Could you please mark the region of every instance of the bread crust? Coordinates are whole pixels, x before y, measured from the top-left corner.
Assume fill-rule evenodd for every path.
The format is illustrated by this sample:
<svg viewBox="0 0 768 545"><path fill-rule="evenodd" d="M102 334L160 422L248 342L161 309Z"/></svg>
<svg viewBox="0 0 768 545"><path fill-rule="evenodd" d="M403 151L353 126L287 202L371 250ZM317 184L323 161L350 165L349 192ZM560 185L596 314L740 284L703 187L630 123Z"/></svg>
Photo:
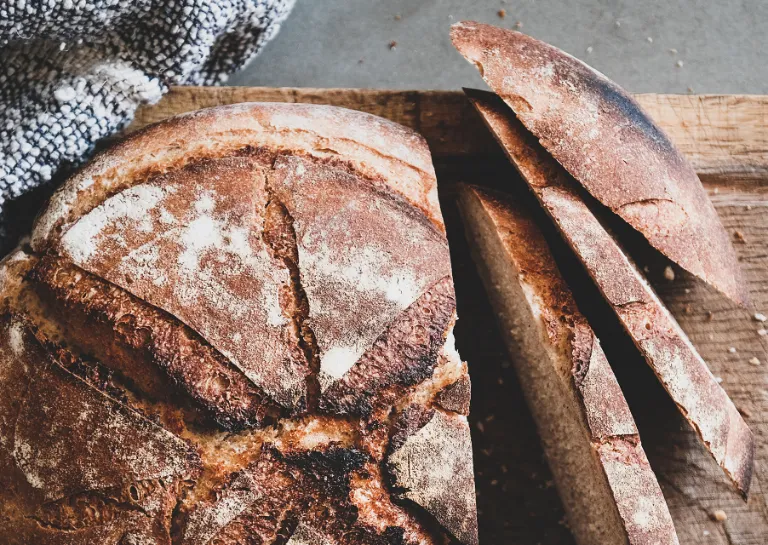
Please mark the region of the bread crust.
<svg viewBox="0 0 768 545"><path fill-rule="evenodd" d="M36 221L31 236L32 247L39 252L59 238L69 225L108 196L157 174L176 169L192 161L236 155L246 150L264 150L267 162L276 154L295 154L348 164L372 181L384 185L421 211L444 233L444 228L437 195L435 173L426 141L417 133L403 126L373 115L333 106L277 103L242 103L200 110L171 118L138 131L96 157L58 190Z"/></svg>
<svg viewBox="0 0 768 545"><path fill-rule="evenodd" d="M186 544L300 541L308 535L321 535L334 545L446 545L457 527L472 545L477 541L471 453L466 415L443 408L467 439L442 454L463 471L461 493L433 486L413 503L386 487L384 467L394 415L405 405L438 406L438 393L467 378L467 368L454 349L452 330L456 317L448 248L437 202L435 179L425 141L412 131L373 116L332 107L252 103L191 114L148 129L106 152L66 183L37 221L31 256L22 252L0 264L2 305L35 324L41 358L52 358L77 379L114 400L120 410L141 415L196 454L201 471L136 506L122 498L169 483L153 475L139 482L100 490L85 490L41 506L41 499L16 488L25 479L15 460L0 453L0 484L11 483L8 513L0 489L0 537L66 545ZM92 465L73 449L70 464L98 480L128 471ZM48 429L79 415L73 414L36 415ZM156 517L132 517L147 501L159 506ZM108 443L119 461L136 446ZM43 529L25 525L37 509ZM14 385L0 370L0 390ZM108 522L100 532L92 526L99 516ZM14 415L19 395L7 395ZM0 429L5 419L0 399ZM77 433L72 444L87 441Z"/></svg>
<svg viewBox="0 0 768 545"><path fill-rule="evenodd" d="M695 430L703 443L743 496L748 494L753 468L755 447L752 433L729 397L717 382L705 363L685 334L642 275L592 213L579 195L574 182L565 170L544 151L500 99L491 93L471 91L470 99L509 157L588 272L645 359L681 412Z"/></svg>
<svg viewBox="0 0 768 545"><path fill-rule="evenodd" d="M181 439L72 374L46 353L30 328L21 318L6 314L0 319L0 345L3 355L2 405L0 409L0 449L11 455L31 489L26 492L26 502L35 497L51 502L85 491L115 488L148 480L165 479L170 483L179 478L193 478L200 469L200 461L195 451ZM80 463L81 458L88 460L88 466Z"/></svg>
<svg viewBox="0 0 768 545"><path fill-rule="evenodd" d="M556 376L568 398L555 401L577 410L583 433L587 436L592 454L599 462L599 470L613 505L606 508L616 511L624 538L611 537L618 542L625 541L631 545L676 544L678 540L662 493L640 443L638 432L626 401L597 338L577 306L555 263L543 235L533 220L518 203L503 195L473 186L463 186L460 192L459 204L470 240L481 261L492 258L481 250L478 237L496 236L504 254L492 256L505 261L505 265L520 284L534 317L534 324L521 323L510 331L511 344L542 343L553 368L545 372ZM541 363L515 361L534 416L545 437L545 453L556 457L561 445L551 445L545 431L549 426L547 409L537 405L546 402L543 391L527 389L540 387L529 373L518 368ZM501 297L496 297L492 286L506 280L489 274L483 275L497 311L504 316L503 327L523 318L503 306ZM594 519L582 521L573 520L572 525L580 542L598 537L586 528L603 527L607 521ZM579 512L570 502L590 501L583 498L571 498L567 482L559 482L569 516L577 517ZM490 235L477 225L480 220L493 227ZM554 461L555 478L563 479ZM568 475L571 480L588 477ZM591 510L587 516L596 517Z"/></svg>
<svg viewBox="0 0 768 545"><path fill-rule="evenodd" d="M452 26L451 35L454 45L466 59L478 66L485 81L507 104L546 150L597 199L646 237L650 244L679 265L742 305L748 304L748 295L733 245L692 166L630 95L602 74L556 48L518 32L473 22L461 22Z"/></svg>
<svg viewBox="0 0 768 545"><path fill-rule="evenodd" d="M67 340L101 361L107 361L118 370L134 378L143 392L159 400L167 399L169 382L192 398L204 417L210 418L226 429L234 430L263 425L266 418L280 415L278 407L241 372L189 328L157 308L60 258L44 255L26 276L47 303L46 312L56 313L59 323L65 324Z"/></svg>

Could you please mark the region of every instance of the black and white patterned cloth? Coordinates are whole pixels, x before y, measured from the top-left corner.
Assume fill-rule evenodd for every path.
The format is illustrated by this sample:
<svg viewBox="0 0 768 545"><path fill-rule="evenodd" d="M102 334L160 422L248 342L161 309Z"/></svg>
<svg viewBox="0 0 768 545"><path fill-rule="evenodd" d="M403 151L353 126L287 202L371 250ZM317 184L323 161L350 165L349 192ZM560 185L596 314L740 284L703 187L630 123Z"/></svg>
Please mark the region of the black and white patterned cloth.
<svg viewBox="0 0 768 545"><path fill-rule="evenodd" d="M5 252L31 220L32 211L55 182L88 156L97 141L127 126L139 105L158 101L171 85L209 85L221 83L258 53L262 46L276 34L283 19L287 16L296 0L0 0L0 251Z"/></svg>

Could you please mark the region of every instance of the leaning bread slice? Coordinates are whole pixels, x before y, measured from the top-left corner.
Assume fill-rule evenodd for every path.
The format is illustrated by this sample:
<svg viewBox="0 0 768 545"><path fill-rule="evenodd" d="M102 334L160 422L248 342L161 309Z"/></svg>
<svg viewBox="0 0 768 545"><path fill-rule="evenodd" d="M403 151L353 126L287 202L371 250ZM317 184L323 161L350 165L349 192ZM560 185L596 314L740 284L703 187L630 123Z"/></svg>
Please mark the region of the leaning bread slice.
<svg viewBox="0 0 768 545"><path fill-rule="evenodd" d="M744 497L748 494L753 468L754 446L752 433L731 400L718 383L688 338L645 279L583 201L572 178L536 141L499 97L487 92L467 91L470 99L509 157L588 272L645 359L680 410L696 431L710 452Z"/></svg>
<svg viewBox="0 0 768 545"><path fill-rule="evenodd" d="M508 198L473 187L464 187L460 194L459 205L482 278L496 311L525 394L534 417L572 529L579 544L673 544L678 542L664 498L643 450L631 413L598 341L586 320L576 307L571 293L559 272L542 233L523 207Z"/></svg>
<svg viewBox="0 0 768 545"><path fill-rule="evenodd" d="M487 84L505 100L526 127L538 138L545 149L580 183L596 198L645 236L652 245L682 267L715 287L733 300L743 304L748 298L734 249L693 168L631 96L603 75L559 49L520 33L473 22L462 22L453 26L451 34L454 45L471 62L478 66Z"/></svg>

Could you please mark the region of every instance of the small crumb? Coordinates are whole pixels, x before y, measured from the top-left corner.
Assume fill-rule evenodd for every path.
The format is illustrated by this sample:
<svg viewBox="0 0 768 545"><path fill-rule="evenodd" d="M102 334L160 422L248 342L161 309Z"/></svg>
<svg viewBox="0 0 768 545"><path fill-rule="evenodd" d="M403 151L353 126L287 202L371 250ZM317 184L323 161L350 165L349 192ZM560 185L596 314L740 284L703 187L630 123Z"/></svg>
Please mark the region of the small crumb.
<svg viewBox="0 0 768 545"><path fill-rule="evenodd" d="M477 428L480 433L484 433L484 424L481 422L477 422L476 425Z"/></svg>
<svg viewBox="0 0 768 545"><path fill-rule="evenodd" d="M685 294L690 294L691 290L690 288L685 288L684 291Z"/></svg>
<svg viewBox="0 0 768 545"><path fill-rule="evenodd" d="M492 422L495 418L495 416L494 414L490 414L485 418L485 422L490 423L488 422Z"/></svg>
<svg viewBox="0 0 768 545"><path fill-rule="evenodd" d="M498 384L498 385L502 386L504 383L503 378L498 378L497 382Z"/></svg>
<svg viewBox="0 0 768 545"><path fill-rule="evenodd" d="M521 21L517 21L514 26L515 26L516 29L521 29L523 27L523 23Z"/></svg>
<svg viewBox="0 0 768 545"><path fill-rule="evenodd" d="M395 50L398 44L397 42L393 40L389 44L389 49L391 50Z"/></svg>
<svg viewBox="0 0 768 545"><path fill-rule="evenodd" d="M694 93L694 89L693 88L689 86L687 89L687 92L690 93Z"/></svg>
<svg viewBox="0 0 768 545"><path fill-rule="evenodd" d="M394 16L394 20L398 21L402 19L402 16L398 14Z"/></svg>
<svg viewBox="0 0 768 545"><path fill-rule="evenodd" d="M507 13L505 9L501 8L503 9L499 9L497 13L498 17L502 19L505 18Z"/></svg>
<svg viewBox="0 0 768 545"><path fill-rule="evenodd" d="M755 313L753 317L755 321L762 322L766 322L767 318L766 317L763 313L758 313Z"/></svg>
<svg viewBox="0 0 768 545"><path fill-rule="evenodd" d="M738 230L735 230L733 235L735 240L740 243L746 243L746 239L742 232Z"/></svg>
<svg viewBox="0 0 768 545"><path fill-rule="evenodd" d="M761 363L760 359L756 357L752 357L749 361L750 364L754 366L760 366L761 364Z"/></svg>
<svg viewBox="0 0 768 545"><path fill-rule="evenodd" d="M489 457L492 455L492 451L489 449L482 449L481 451L485 456Z"/></svg>
<svg viewBox="0 0 768 545"><path fill-rule="evenodd" d="M713 190L714 195L715 194L719 194L719 188L715 187Z"/></svg>
<svg viewBox="0 0 768 545"><path fill-rule="evenodd" d="M676 62L676 66L679 68L682 68L684 64L685 63L681 60L679 60Z"/></svg>
<svg viewBox="0 0 768 545"><path fill-rule="evenodd" d="M768 335L768 330L764 329L766 328L762 328L757 330L757 334L760 336L764 336Z"/></svg>
<svg viewBox="0 0 768 545"><path fill-rule="evenodd" d="M703 536L706 537L711 535L710 531L706 530L703 531Z"/></svg>
<svg viewBox="0 0 768 545"><path fill-rule="evenodd" d="M731 347L728 348L728 352L733 354L734 353L738 352L737 351L736 347L731 346Z"/></svg>
<svg viewBox="0 0 768 545"><path fill-rule="evenodd" d="M617 20L615 23L616 28L617 27L621 27L621 21Z"/></svg>
<svg viewBox="0 0 768 545"><path fill-rule="evenodd" d="M714 317L714 315L712 311L707 311L706 314L706 321L712 321Z"/></svg>
<svg viewBox="0 0 768 545"><path fill-rule="evenodd" d="M747 409L743 408L737 408L738 412L746 419L750 419L752 416L751 412Z"/></svg>
<svg viewBox="0 0 768 545"><path fill-rule="evenodd" d="M715 339L715 335L713 333L709 333L711 334L708 334L708 340L713 340Z"/></svg>
<svg viewBox="0 0 768 545"><path fill-rule="evenodd" d="M649 37L646 38L646 39L649 43L653 43L653 38L649 36Z"/></svg>
<svg viewBox="0 0 768 545"><path fill-rule="evenodd" d="M676 55L678 52L679 51L675 48L669 48L668 50L670 54Z"/></svg>
<svg viewBox="0 0 768 545"><path fill-rule="evenodd" d="M503 464L500 466L502 473L506 474L508 471L508 469L506 465Z"/></svg>
<svg viewBox="0 0 768 545"><path fill-rule="evenodd" d="M727 514L722 510L715 510L711 515L714 520L719 522L723 522L727 520Z"/></svg>
<svg viewBox="0 0 768 545"><path fill-rule="evenodd" d="M671 282L675 280L675 275L674 271L671 266L666 266L664 270L664 277L666 280Z"/></svg>
<svg viewBox="0 0 768 545"><path fill-rule="evenodd" d="M750 205L746 205L745 208L746 211L748 211L752 210L752 206Z"/></svg>
<svg viewBox="0 0 768 545"><path fill-rule="evenodd" d="M362 58L361 57L358 61L358 64L362 64L364 63L364 59Z"/></svg>
<svg viewBox="0 0 768 545"><path fill-rule="evenodd" d="M496 479L492 479L490 483L491 486L497 486L498 484L498 480Z"/></svg>
<svg viewBox="0 0 768 545"><path fill-rule="evenodd" d="M586 49L586 51L589 55L590 54L593 52L593 48L592 46L588 46Z"/></svg>
<svg viewBox="0 0 768 545"><path fill-rule="evenodd" d="M716 383L721 384L723 382L723 378L719 376L715 376L714 379Z"/></svg>
<svg viewBox="0 0 768 545"><path fill-rule="evenodd" d="M691 314L692 312L692 307L689 305L685 305L684 309L684 313L687 314Z"/></svg>
<svg viewBox="0 0 768 545"><path fill-rule="evenodd" d="M648 264L647 266L646 264L643 268L643 269L645 273L649 273L650 271Z"/></svg>

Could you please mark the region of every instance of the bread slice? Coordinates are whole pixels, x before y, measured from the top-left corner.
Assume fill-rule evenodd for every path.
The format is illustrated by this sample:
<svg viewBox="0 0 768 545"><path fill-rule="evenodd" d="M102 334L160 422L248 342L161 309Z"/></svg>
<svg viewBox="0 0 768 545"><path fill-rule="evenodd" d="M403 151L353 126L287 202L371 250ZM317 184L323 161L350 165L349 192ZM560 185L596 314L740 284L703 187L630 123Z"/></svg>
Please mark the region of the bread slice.
<svg viewBox="0 0 768 545"><path fill-rule="evenodd" d="M332 107L283 104L244 104L193 113L149 127L106 151L62 186L36 221L31 244L0 262L0 498L0 542L70 545L297 543L310 539L336 545L424 544L478 543L471 441L468 424L469 376L453 344L456 305L447 241L437 201L436 182L426 142L411 130L370 115Z"/></svg>
<svg viewBox="0 0 768 545"><path fill-rule="evenodd" d="M571 528L579 544L678 544L673 524L661 491L642 448L633 418L598 340L576 305L541 232L524 208L510 198L475 187L466 186L460 191L459 204L468 239L530 408L536 422L545 452L566 510Z"/></svg>
<svg viewBox="0 0 768 545"><path fill-rule="evenodd" d="M603 75L580 61L552 46L517 32L474 22L460 22L451 28L452 42L465 58L477 66L489 86L505 100L528 130L536 136L544 148L591 194L645 236L654 247L682 267L710 284L735 301L745 305L748 296L733 246L691 165L630 95Z"/></svg>
<svg viewBox="0 0 768 545"><path fill-rule="evenodd" d="M706 447L743 496L748 495L753 469L755 447L752 433L731 400L718 383L695 348L643 276L593 214L578 193L576 184L563 168L543 149L499 97L491 93L471 90L470 99L507 154L587 271L615 313L618 319L681 412L695 430Z"/></svg>

